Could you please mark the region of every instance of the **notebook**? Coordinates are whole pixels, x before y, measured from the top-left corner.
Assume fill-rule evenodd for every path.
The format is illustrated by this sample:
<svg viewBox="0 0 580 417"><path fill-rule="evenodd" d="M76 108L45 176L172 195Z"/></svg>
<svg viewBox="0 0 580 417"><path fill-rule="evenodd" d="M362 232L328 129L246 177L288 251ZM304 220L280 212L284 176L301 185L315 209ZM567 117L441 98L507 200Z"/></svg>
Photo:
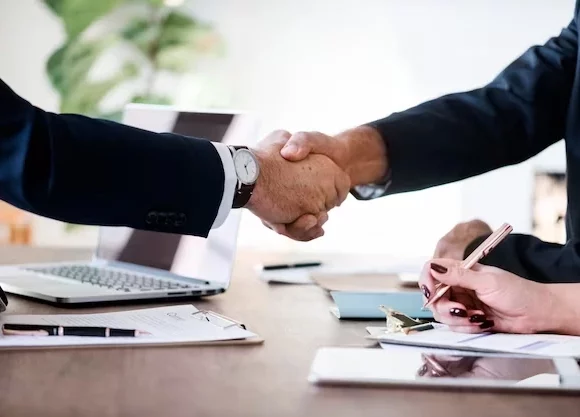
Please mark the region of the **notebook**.
<svg viewBox="0 0 580 417"><path fill-rule="evenodd" d="M422 294L418 291L363 292L337 291L331 291L330 294L336 305L331 307L331 311L338 319L386 319L385 313L379 310L379 306L382 305L389 307L411 317L419 319L433 319L432 311L426 310L422 310Z"/></svg>
<svg viewBox="0 0 580 417"><path fill-rule="evenodd" d="M192 305L178 305L174 306L96 314L18 315L0 315L0 323L37 324L71 326L91 326L142 330L150 333L150 335L135 337L109 337L47 336L12 336L0 335L0 349L79 347L161 346L176 345L225 344L247 344L264 342L258 335L246 329L244 325L234 320L210 311L199 310Z"/></svg>

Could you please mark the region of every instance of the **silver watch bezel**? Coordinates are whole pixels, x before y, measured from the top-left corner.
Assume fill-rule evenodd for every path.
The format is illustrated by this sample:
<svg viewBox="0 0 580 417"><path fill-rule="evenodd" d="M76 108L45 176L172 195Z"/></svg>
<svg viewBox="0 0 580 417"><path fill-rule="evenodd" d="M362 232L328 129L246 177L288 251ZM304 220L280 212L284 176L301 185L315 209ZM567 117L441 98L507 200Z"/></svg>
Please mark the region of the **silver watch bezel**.
<svg viewBox="0 0 580 417"><path fill-rule="evenodd" d="M254 185L257 181L260 174L260 166L258 160L255 155L250 149L246 148L239 149L235 149L233 154L232 159L234 165L234 169L239 182L245 185ZM255 179L251 182L246 182L242 180L238 172L235 161L237 156L242 153L248 153L254 161L256 165L256 174Z"/></svg>

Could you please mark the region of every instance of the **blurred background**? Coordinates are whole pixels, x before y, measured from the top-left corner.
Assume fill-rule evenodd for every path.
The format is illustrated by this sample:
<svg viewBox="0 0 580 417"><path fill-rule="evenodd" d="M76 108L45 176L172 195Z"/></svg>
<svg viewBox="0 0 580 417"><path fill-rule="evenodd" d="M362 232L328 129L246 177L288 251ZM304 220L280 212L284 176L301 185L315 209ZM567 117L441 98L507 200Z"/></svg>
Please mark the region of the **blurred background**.
<svg viewBox="0 0 580 417"><path fill-rule="evenodd" d="M279 128L290 130L316 130L331 133L381 117L439 95L478 87L490 81L503 68L532 45L544 42L568 24L574 8L574 0L275 0L0 0L0 77L20 95L45 110L119 119L122 106L129 102L170 104L185 108L233 108L257 112L263 120L262 133ZM330 213L326 236L311 243L297 243L275 235L250 214L245 212L238 242L241 247L284 252L313 252L386 253L398 256L430 255L437 240L459 221L480 217L495 227L507 220L519 233L536 232L548 240L560 241L564 238L562 216L565 211L565 163L563 143L558 143L528 162L462 182L420 192L404 194L370 202L356 202L351 196L343 206ZM0 244L94 247L97 238L95 228L69 225L29 215L4 204L0 206Z"/></svg>

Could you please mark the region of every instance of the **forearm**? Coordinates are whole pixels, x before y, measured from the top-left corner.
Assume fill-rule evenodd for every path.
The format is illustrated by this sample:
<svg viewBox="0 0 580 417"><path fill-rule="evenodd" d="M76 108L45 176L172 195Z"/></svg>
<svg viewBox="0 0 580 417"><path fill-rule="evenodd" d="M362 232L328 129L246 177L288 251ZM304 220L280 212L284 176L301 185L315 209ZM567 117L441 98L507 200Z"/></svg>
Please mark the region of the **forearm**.
<svg viewBox="0 0 580 417"><path fill-rule="evenodd" d="M387 145L392 182L388 189L389 194L416 190L456 181L528 159L563 137L568 107L576 69L577 53L577 36L576 25L573 21L559 36L550 40L544 45L532 48L511 64L490 84L480 89L446 96L424 103L410 109L370 123L381 135Z"/></svg>
<svg viewBox="0 0 580 417"><path fill-rule="evenodd" d="M542 283L580 283L580 240L574 238L563 245L550 242L545 242L533 236L520 234L511 234L483 259L480 263L501 268L530 280ZM488 236L482 236L468 245L465 255L467 255Z"/></svg>
<svg viewBox="0 0 580 417"><path fill-rule="evenodd" d="M544 316L546 320L540 331L574 335L580 335L580 304L578 301L580 298L580 283L575 284L544 284L547 288L548 299L545 306L538 306L535 308L542 308L545 312Z"/></svg>
<svg viewBox="0 0 580 417"><path fill-rule="evenodd" d="M385 176L388 171L388 159L387 148L385 142L377 130L368 126L360 126L338 134L335 138L344 146L346 157L343 167L351 180L351 185L355 186L378 182Z"/></svg>
<svg viewBox="0 0 580 417"><path fill-rule="evenodd" d="M25 210L66 222L103 225L126 226L135 228L206 236L217 214L224 188L223 166L216 150L208 141L170 134L162 135L107 121L72 115L58 115L42 111L19 97L0 81L0 199Z"/></svg>

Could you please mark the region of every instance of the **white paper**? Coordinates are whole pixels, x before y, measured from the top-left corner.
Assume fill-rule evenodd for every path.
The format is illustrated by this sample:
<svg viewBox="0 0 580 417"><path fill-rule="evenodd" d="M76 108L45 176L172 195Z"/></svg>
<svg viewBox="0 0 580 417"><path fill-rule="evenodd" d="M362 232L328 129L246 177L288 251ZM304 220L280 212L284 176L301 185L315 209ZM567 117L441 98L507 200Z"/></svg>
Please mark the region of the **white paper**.
<svg viewBox="0 0 580 417"><path fill-rule="evenodd" d="M204 314L192 315L199 310L192 305L174 306L108 313L94 314L46 315L6 315L0 316L0 324L8 323L27 324L44 324L68 326L91 326L142 330L152 334L136 337L106 337L50 336L0 336L0 347L19 347L109 345L125 345L186 343L243 339L257 336L256 334L236 326L222 328L227 323L210 315L211 323L204 319Z"/></svg>
<svg viewBox="0 0 580 417"><path fill-rule="evenodd" d="M375 328L366 328L372 335L378 337L379 342L401 344L439 348L485 352L505 352L523 355L529 355L555 357L580 357L580 337L550 334L533 334L527 335L515 334L493 333L470 334L454 332L444 325L438 325L435 329L408 335L400 333L382 333L378 336Z"/></svg>
<svg viewBox="0 0 580 417"><path fill-rule="evenodd" d="M422 269L427 258L403 258L399 259L385 258L375 259L377 258L362 258L360 259L347 259L343 261L338 261L330 263L324 263L324 265L315 271L316 275L336 275L377 274L384 275L395 274L404 275L407 281L412 281L411 277L415 277L414 281L418 281L418 276Z"/></svg>
<svg viewBox="0 0 580 417"><path fill-rule="evenodd" d="M338 261L324 262L323 265L314 267L294 268L275 270L266 270L265 272L260 264L256 268L261 280L268 282L294 284L314 284L311 275L324 276L357 275L381 275L398 274L402 282L406 284L418 282L418 277L426 259L422 258L397 259L368 257L360 257L362 258L347 259Z"/></svg>

